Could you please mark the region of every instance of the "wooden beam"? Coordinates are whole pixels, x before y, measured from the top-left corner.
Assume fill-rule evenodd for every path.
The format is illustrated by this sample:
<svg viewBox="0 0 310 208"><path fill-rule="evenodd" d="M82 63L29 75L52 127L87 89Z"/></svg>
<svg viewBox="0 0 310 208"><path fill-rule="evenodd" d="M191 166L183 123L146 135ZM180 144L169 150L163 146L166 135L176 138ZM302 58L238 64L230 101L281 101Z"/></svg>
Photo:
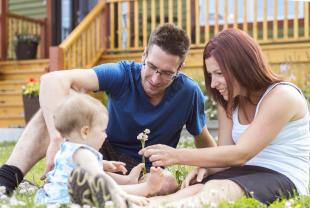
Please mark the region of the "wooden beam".
<svg viewBox="0 0 310 208"><path fill-rule="evenodd" d="M52 1L54 0L47 0L46 3L46 15L47 13L46 22L45 30L46 32L46 43L45 56L48 57L49 57L49 47L51 46L52 40L52 8Z"/></svg>
<svg viewBox="0 0 310 208"><path fill-rule="evenodd" d="M8 4L7 0L1 0L0 3L0 60L5 60L7 57L7 21L7 9Z"/></svg>
<svg viewBox="0 0 310 208"><path fill-rule="evenodd" d="M106 0L100 0L97 2L104 3L105 5L105 6L102 13L101 12L100 23L101 21L100 28L100 37L101 47L105 50L108 46L108 41L109 27L110 27L108 19L109 15L109 8L106 2Z"/></svg>
<svg viewBox="0 0 310 208"><path fill-rule="evenodd" d="M57 47L50 47L50 52L49 50L50 55L49 70L47 71L55 71L64 69L64 52L62 48L55 46Z"/></svg>

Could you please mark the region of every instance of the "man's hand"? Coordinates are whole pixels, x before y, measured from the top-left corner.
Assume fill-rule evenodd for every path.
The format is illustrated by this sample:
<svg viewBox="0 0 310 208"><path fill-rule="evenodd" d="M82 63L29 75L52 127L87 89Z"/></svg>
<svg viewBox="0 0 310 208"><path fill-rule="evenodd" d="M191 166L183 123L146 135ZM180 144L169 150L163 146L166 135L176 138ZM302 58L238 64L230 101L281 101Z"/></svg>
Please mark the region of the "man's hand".
<svg viewBox="0 0 310 208"><path fill-rule="evenodd" d="M208 172L206 168L202 168L198 167L196 168L188 174L182 183L181 188L181 189L185 188L189 186L195 182L201 182L204 178L208 176Z"/></svg>
<svg viewBox="0 0 310 208"><path fill-rule="evenodd" d="M168 166L176 164L178 164L179 158L179 154L178 150L169 146L160 144L156 144L158 145L152 145L142 149L139 152L140 155L144 155L145 157L149 157L149 159L152 163L152 165L156 167L161 166Z"/></svg>
<svg viewBox="0 0 310 208"><path fill-rule="evenodd" d="M121 173L126 174L127 172L127 170L125 166L126 164L122 162L118 161L111 161L103 160L103 167L104 171L111 172L123 172Z"/></svg>
<svg viewBox="0 0 310 208"><path fill-rule="evenodd" d="M46 164L44 172L40 179L45 181L46 175L49 171L53 169L54 165L54 159L56 154L59 149L61 142L62 144L63 139L59 133L54 139L51 139L51 140L46 153Z"/></svg>

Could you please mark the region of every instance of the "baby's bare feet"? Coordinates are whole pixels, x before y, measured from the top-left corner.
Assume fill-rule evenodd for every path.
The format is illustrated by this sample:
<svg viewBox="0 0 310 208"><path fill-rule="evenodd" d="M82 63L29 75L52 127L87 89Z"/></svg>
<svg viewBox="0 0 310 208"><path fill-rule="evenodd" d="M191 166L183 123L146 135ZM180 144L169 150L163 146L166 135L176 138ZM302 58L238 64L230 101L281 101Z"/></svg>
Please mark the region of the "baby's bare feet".
<svg viewBox="0 0 310 208"><path fill-rule="evenodd" d="M140 164L136 166L132 169L128 175L128 183L126 184L137 184L139 179L140 174L144 167L144 165L145 164L141 163Z"/></svg>
<svg viewBox="0 0 310 208"><path fill-rule="evenodd" d="M160 190L162 186L164 180L164 176L163 169L159 167L151 167L150 172L150 174L148 178L147 176L146 183L146 184L148 188L148 193L149 197L151 195L157 194Z"/></svg>

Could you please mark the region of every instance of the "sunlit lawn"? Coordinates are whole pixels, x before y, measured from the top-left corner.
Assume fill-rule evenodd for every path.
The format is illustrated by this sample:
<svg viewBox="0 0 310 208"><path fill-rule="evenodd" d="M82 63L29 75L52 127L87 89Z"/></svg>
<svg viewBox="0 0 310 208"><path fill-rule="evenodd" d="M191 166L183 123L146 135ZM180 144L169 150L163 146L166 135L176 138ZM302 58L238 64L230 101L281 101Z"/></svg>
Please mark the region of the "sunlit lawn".
<svg viewBox="0 0 310 208"><path fill-rule="evenodd" d="M45 207L43 206L34 206L33 200L35 193L34 191L28 191L21 188L17 190L16 195L15 194L17 200L13 199L0 199L0 208L11 207L17 207L15 208L24 207ZM269 207L274 208L287 208L291 207L296 208L310 208L310 197L295 197L294 199L288 200L277 201L270 205ZM222 208L249 208L266 207L268 206L264 205L253 199L243 198L234 203L223 202L219 207ZM44 169L45 162L46 161L42 160L27 174L25 178L29 181L37 186L43 185L40 179ZM14 143L1 142L0 145L0 165L6 161L14 146ZM179 183L183 180L185 176L192 168L183 166L174 166L168 169L173 172L177 178ZM192 140L183 140L179 146L186 147L192 147L193 145ZM60 207L66 207L65 205Z"/></svg>

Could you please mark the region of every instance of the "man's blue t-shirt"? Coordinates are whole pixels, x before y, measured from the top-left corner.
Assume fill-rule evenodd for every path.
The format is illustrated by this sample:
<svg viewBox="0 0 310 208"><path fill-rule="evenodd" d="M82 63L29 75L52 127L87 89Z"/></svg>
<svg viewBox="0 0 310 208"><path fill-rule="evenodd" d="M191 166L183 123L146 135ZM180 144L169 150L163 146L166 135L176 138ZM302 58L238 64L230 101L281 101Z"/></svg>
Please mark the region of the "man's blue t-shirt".
<svg viewBox="0 0 310 208"><path fill-rule="evenodd" d="M185 124L187 129L192 135L199 135L205 125L204 102L204 96L197 83L181 72L167 89L165 95L162 100L158 105L154 106L150 103L143 89L141 79L141 74L142 64L140 63L126 61L122 61L118 63L104 64L94 67L96 73L99 81L99 90L105 91L108 95L108 104L109 120L107 129L108 141L116 151L123 153L139 161L142 157L137 153L141 148L141 144L136 136L147 128L151 131L145 146L156 144L165 144L175 148L179 140L181 131ZM147 161L148 168L152 165Z"/></svg>

